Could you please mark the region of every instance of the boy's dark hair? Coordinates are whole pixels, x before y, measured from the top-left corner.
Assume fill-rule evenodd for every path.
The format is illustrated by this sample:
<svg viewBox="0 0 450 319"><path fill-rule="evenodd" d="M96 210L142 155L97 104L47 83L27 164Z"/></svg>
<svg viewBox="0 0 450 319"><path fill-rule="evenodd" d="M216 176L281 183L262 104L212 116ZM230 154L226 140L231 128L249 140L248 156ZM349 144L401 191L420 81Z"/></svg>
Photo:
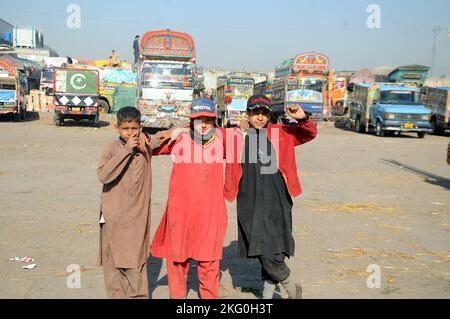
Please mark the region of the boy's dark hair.
<svg viewBox="0 0 450 319"><path fill-rule="evenodd" d="M136 121L140 123L141 117L141 113L137 108L133 107L124 107L118 111L116 116L118 125L119 125L123 122L127 122Z"/></svg>
<svg viewBox="0 0 450 319"><path fill-rule="evenodd" d="M140 37L141 36L137 35L136 34L135 39L140 38Z"/></svg>

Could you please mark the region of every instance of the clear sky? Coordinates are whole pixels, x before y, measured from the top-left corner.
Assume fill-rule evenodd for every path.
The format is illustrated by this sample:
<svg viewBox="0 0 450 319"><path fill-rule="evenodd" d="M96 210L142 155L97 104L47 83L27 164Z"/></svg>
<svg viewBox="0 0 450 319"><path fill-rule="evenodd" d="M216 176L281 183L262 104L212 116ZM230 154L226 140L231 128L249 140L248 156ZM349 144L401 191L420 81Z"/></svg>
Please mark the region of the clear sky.
<svg viewBox="0 0 450 319"><path fill-rule="evenodd" d="M101 59L108 58L112 49L116 49L124 59L132 61L132 42L135 35L151 30L168 28L191 33L196 43L198 64L205 67L219 67L236 70L270 71L282 60L307 51L317 51L327 54L330 58L331 66L338 70L357 70L364 67L387 66L396 66L416 63L431 66L433 37L432 28L440 25L444 29L438 33L435 75L450 74L450 42L447 30L450 26L450 0L297 0L224 0L220 1L180 0L109 0L19 0L9 1L1 0L0 17L14 25L35 25L43 30L46 44L57 50L60 55L90 59ZM66 8L71 4L78 4L81 10L81 28L69 29L66 23L69 14ZM371 14L366 11L370 4L377 4L381 10L380 17L381 29L368 29L366 21Z"/></svg>

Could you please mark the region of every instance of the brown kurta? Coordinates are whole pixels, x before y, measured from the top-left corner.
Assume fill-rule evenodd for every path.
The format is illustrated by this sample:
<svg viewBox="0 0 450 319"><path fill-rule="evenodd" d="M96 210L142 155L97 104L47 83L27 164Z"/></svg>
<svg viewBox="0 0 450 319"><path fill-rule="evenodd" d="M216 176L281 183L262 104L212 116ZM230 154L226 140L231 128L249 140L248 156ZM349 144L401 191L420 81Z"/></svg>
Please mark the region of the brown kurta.
<svg viewBox="0 0 450 319"><path fill-rule="evenodd" d="M120 138L105 147L97 171L97 175L103 186L101 198L101 212L108 227L109 243L116 268L137 268L142 266L150 255L150 223L152 182L151 169L151 150L158 146L149 144L145 152L132 152L127 149L125 144ZM98 265L102 266L101 250L102 244L102 237L100 231L100 247Z"/></svg>

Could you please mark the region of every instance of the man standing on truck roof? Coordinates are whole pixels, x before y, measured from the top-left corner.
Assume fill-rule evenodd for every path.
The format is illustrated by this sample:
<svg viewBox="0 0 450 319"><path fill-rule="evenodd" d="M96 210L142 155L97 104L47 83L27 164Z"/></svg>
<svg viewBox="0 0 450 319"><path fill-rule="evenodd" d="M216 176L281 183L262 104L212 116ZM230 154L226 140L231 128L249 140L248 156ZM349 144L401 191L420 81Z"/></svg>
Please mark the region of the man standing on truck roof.
<svg viewBox="0 0 450 319"><path fill-rule="evenodd" d="M136 35L133 43L134 57L134 64L137 65L139 61L140 57L139 42L140 36L138 35Z"/></svg>

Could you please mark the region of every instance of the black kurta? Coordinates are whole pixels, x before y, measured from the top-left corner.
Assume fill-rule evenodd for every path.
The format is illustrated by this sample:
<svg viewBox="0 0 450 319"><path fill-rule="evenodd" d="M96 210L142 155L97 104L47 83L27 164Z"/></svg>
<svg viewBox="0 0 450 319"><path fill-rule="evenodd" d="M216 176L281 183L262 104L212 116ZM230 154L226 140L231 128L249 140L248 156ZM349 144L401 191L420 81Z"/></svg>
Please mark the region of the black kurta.
<svg viewBox="0 0 450 319"><path fill-rule="evenodd" d="M239 256L243 258L261 256L259 255L283 254L290 256L294 256L295 245L292 233L292 211L293 203L288 191L283 177L277 167L277 160L275 151L267 136L267 129L249 129L245 139L245 143L242 161L242 176L239 186L237 201ZM275 168L271 174L262 174L262 169L267 169L268 165Z"/></svg>

